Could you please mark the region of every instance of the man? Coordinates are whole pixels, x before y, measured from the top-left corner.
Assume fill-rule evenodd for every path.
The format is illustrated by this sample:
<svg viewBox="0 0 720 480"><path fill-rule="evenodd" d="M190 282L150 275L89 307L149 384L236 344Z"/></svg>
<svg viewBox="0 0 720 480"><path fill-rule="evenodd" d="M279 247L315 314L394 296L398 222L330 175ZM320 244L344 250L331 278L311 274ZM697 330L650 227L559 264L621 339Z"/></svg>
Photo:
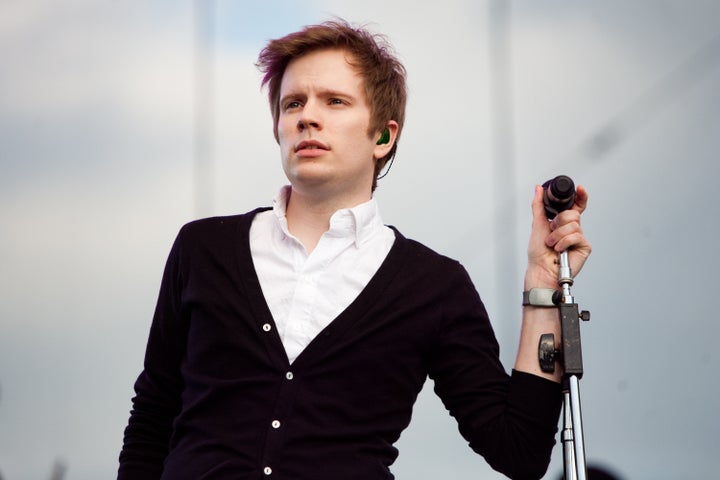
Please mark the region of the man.
<svg viewBox="0 0 720 480"><path fill-rule="evenodd" d="M284 170L290 184L276 196L272 209L258 209L243 215L200 220L183 226L169 256L148 342L144 369L136 383L136 395L120 458L119 479L363 479L393 479L390 466L398 455L393 445L409 422L413 404L427 377L434 379L436 391L472 447L496 469L513 478L541 478L548 466L561 403L560 372L550 376L540 371L536 358L539 335L559 331L556 308L523 307L523 325L515 369L509 377L498 360L498 346L482 303L462 266L383 225L372 195L378 173L395 152L403 124L405 103L405 71L381 38L342 22L327 22L270 42L259 56L259 67L264 71ZM524 289L557 287L557 253L569 249L572 271L578 272L591 250L579 224L588 196L579 186L575 205L549 223L543 212L542 188L537 186L533 203L533 222Z"/></svg>

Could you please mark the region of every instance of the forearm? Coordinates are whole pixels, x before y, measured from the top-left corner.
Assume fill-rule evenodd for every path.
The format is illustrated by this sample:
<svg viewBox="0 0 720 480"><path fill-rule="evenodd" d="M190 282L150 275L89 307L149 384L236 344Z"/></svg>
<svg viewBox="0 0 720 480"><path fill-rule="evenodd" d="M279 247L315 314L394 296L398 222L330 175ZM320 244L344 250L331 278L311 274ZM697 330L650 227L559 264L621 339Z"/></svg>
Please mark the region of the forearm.
<svg viewBox="0 0 720 480"><path fill-rule="evenodd" d="M516 370L547 378L556 382L561 382L562 370L558 363L554 373L546 373L541 370L538 358L539 339L544 334L553 334L557 340L561 338L561 333L558 308L538 306L522 306L522 324L518 349L515 365ZM543 288L558 289L557 283L546 276L537 275L529 272L525 278L524 287L525 291L535 288Z"/></svg>
<svg viewBox="0 0 720 480"><path fill-rule="evenodd" d="M572 276L578 275L592 249L590 244L584 236L580 223L580 215L585 209L588 197L587 192L582 186L578 186L574 205L571 209L560 212L550 223L546 216L543 201L543 188L537 185L532 205L533 223L528 250L528 266L525 277L524 290L528 291L533 288L558 289L559 266L558 261L560 252L568 252L569 267ZM538 358L539 338L544 334L554 334L556 341L561 341L561 329L558 308L543 306L523 306L521 334L515 366L516 370L533 374L559 382L563 373L558 363L554 373L546 373L541 370Z"/></svg>
<svg viewBox="0 0 720 480"><path fill-rule="evenodd" d="M561 338L559 316L557 308L527 306L523 307L523 317L520 338L516 360L514 368L519 371L525 372L555 381L560 382L563 371L557 363L554 373L546 373L541 370L538 358L538 350L540 337L544 334L554 334L556 340Z"/></svg>
<svg viewBox="0 0 720 480"><path fill-rule="evenodd" d="M172 432L172 423L180 406L176 399L179 395L167 396L163 394L172 389L166 388L160 388L152 382L147 372L143 372L136 383L136 390L137 394L133 399L133 407L129 421L124 433L123 445L119 458L118 480L157 479L161 476L164 460L168 453L168 449Z"/></svg>

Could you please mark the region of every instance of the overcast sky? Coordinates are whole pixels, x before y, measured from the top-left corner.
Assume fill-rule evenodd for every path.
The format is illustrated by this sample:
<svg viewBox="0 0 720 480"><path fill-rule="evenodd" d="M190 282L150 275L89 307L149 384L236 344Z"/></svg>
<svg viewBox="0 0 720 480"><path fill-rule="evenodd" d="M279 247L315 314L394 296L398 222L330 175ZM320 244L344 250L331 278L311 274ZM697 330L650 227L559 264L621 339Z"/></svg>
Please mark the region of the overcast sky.
<svg viewBox="0 0 720 480"><path fill-rule="evenodd" d="M410 90L408 118L391 173L380 182L377 196L385 223L466 265L491 314L507 369L511 367L517 341L524 260L533 185L563 172L588 188L591 202L583 222L595 253L572 289L581 308L592 310L593 320L582 326L585 372L581 387L588 461L610 465L628 479L705 479L720 471L716 445L720 424L717 405L720 330L715 299L718 290L720 215L716 187L720 138L720 4L713 1L514 1L510 10L494 9L495 2L471 0L431 2L365 0L309 1L156 1L0 0L0 463L2 480L48 479L54 466L66 468L66 479L83 480L113 477L165 259L180 225L199 216L239 213L267 204L284 181L259 73L252 64L266 40L337 15L387 35L408 69ZM467 447L428 383L417 404L411 427L402 435L394 474L405 480L501 478ZM562 468L559 445L547 478L557 478Z"/></svg>

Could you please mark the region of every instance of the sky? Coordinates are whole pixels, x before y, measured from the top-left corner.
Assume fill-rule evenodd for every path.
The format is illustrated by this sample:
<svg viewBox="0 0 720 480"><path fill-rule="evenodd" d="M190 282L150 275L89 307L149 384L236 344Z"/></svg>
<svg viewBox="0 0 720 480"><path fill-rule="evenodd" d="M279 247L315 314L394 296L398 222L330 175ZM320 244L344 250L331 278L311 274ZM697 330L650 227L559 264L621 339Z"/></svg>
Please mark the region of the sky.
<svg viewBox="0 0 720 480"><path fill-rule="evenodd" d="M407 67L410 93L406 125L391 172L380 182L376 196L385 222L466 266L490 313L507 369L512 366L518 334L522 281L533 185L563 173L587 187L591 200L582 224L595 252L572 288L580 308L592 311L592 321L581 325L585 374L580 383L588 463L607 465L631 479L702 479L720 470L715 444L720 422L714 399L720 394L717 314L713 299L718 286L720 213L716 196L717 156L720 146L720 5L712 1L655 0L586 2L538 0L509 2L448 0L443 2L379 1L177 1L3 0L0 4L0 368L0 477L4 480L36 480L64 470L67 480L113 478L166 255L180 226L197 217L240 213L268 203L285 180L255 59L266 40L337 15L386 35ZM468 448L428 383L416 405L413 421L398 443L401 454L393 469L398 479L502 479ZM558 478L563 466L559 444L546 478Z"/></svg>

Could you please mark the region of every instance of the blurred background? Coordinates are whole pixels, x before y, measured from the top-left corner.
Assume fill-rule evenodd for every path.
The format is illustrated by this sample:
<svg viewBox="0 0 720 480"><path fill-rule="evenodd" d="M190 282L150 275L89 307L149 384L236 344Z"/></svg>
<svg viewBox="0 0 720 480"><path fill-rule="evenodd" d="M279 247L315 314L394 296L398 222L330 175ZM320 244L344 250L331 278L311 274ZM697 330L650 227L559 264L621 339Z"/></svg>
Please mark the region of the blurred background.
<svg viewBox="0 0 720 480"><path fill-rule="evenodd" d="M520 296L533 186L561 173L586 186L591 196L583 226L594 247L594 254L572 289L578 303L594 315L582 328L585 375L580 382L588 463L607 466L626 479L706 479L720 471L716 442L720 427L717 409L720 329L713 298L718 294L720 214L716 193L720 137L720 3L711 0L499 1L321 0L207 1L0 0L0 477L5 480L113 478L166 256L180 225L197 217L244 212L269 202L284 180L255 58L265 42L306 25L339 16L387 35L408 69L410 90L408 118L394 166L376 191L385 223L466 265L491 314L508 370L513 364L520 318ZM468 448L428 383L418 401L412 423L399 442L400 456L393 469L398 479L502 479ZM546 478L557 479L563 467L559 444Z"/></svg>

